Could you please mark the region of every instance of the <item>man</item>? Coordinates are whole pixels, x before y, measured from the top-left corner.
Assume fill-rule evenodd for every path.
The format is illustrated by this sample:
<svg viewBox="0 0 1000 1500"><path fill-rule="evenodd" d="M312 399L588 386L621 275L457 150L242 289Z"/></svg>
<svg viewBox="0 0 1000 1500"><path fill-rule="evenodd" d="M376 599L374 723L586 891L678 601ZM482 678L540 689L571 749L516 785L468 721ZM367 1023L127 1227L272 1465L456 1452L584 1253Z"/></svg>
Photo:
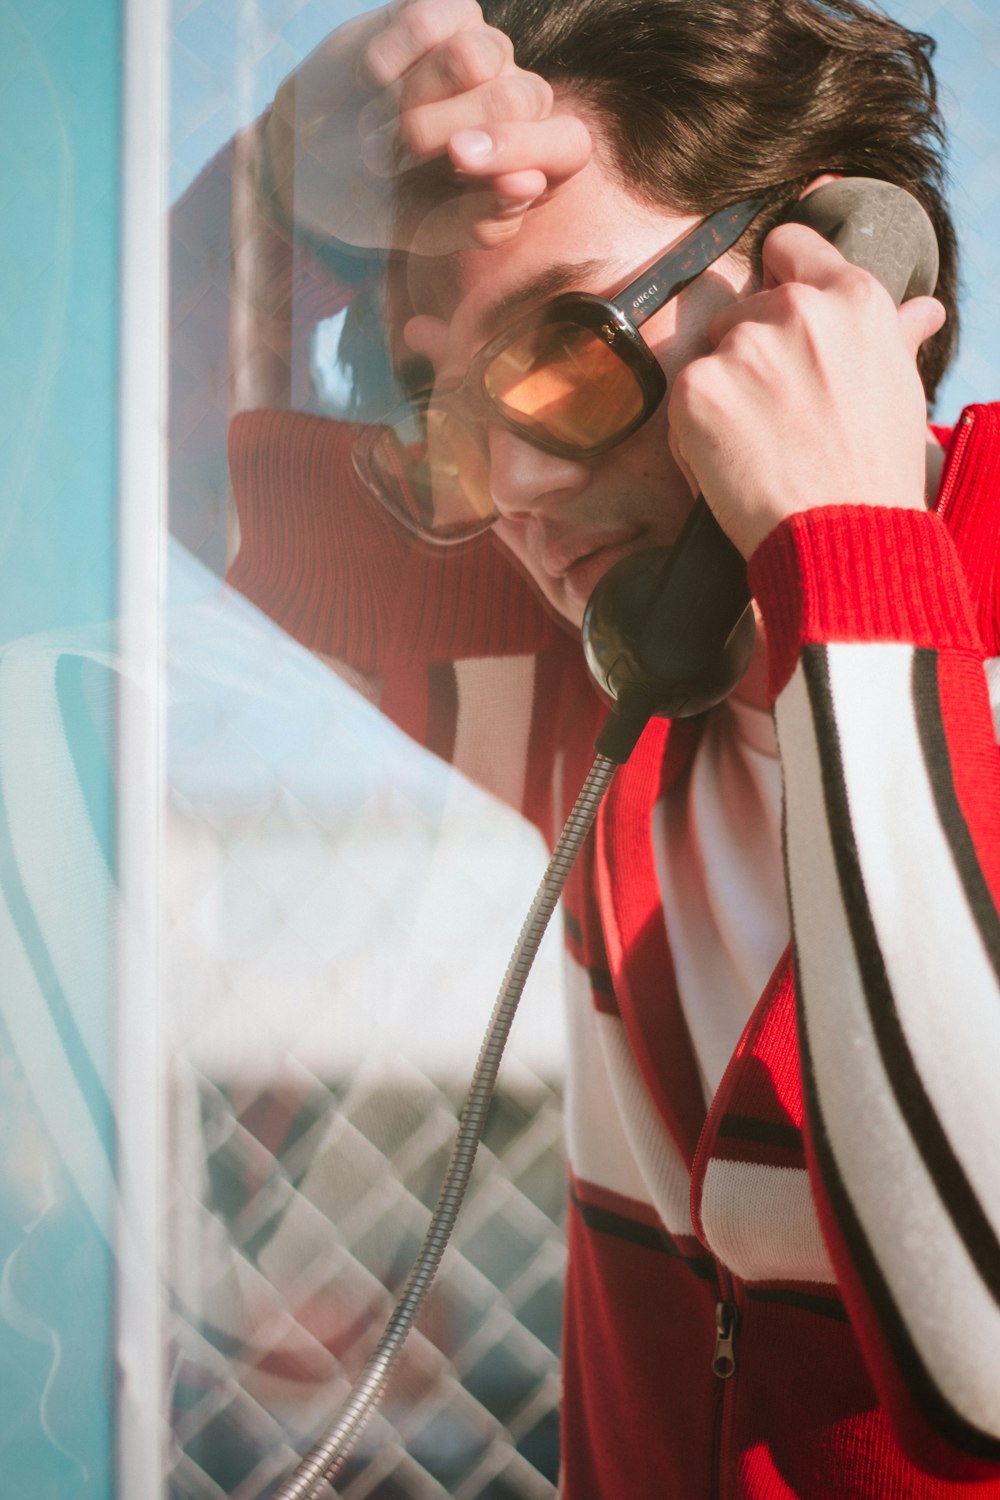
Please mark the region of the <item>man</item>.
<svg viewBox="0 0 1000 1500"><path fill-rule="evenodd" d="M921 40L852 1L497 0L480 10L469 0L409 0L341 31L284 87L263 127L270 220L305 239L390 248L388 341L402 380L431 387L424 446L288 412L246 412L232 424L231 461L243 540L231 579L309 645L377 678L382 707L408 730L499 790L553 836L584 777L607 706L585 673L577 635L589 595L612 563L676 538L699 492L746 560L761 625L754 662L728 702L697 721L653 721L617 780L565 899L571 983L567 1123L572 1195L564 1368L563 1487L567 1498L1000 1495L1000 1181L989 1142L998 1122L1000 799L984 659L1000 654L997 500L1000 417L986 406L967 413L946 450L926 426L926 403L949 356L954 282L953 236L939 195L938 120ZM555 424L565 395L521 398L512 369L579 391L579 367L540 338L538 310L562 292L612 296L721 209L751 201L749 228L641 328L669 393L621 424L599 400L621 373L586 377L591 422L607 422L607 446ZM833 177L884 176L909 187L932 213L943 259L938 294L900 307L807 227L775 223L786 206ZM484 534L466 548L431 548L420 532Z"/></svg>

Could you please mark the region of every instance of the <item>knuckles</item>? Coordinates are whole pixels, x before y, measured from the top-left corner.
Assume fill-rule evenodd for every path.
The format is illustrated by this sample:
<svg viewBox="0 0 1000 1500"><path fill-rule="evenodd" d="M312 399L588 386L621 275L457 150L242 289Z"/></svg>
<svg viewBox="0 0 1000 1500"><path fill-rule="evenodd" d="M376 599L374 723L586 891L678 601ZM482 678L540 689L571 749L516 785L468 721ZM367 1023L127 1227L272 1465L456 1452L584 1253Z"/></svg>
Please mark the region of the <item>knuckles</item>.
<svg viewBox="0 0 1000 1500"><path fill-rule="evenodd" d="M807 281L787 281L763 294L767 304L766 315L762 320L762 329L772 326L800 339L815 357L820 358L824 349L833 350L848 337L855 348L863 342L883 342L896 326L896 311L886 289L868 272L842 261L826 279L822 287ZM745 324L738 324L730 333L727 349L737 346L732 334L739 333L741 340L749 337L754 324L751 319Z"/></svg>
<svg viewBox="0 0 1000 1500"><path fill-rule="evenodd" d="M453 93L461 93L481 86L494 79L512 58L512 46L503 34L492 27L461 32L447 40L438 50L438 66L443 80Z"/></svg>
<svg viewBox="0 0 1000 1500"><path fill-rule="evenodd" d="M778 323L807 326L824 314L826 294L810 284L802 282L786 282L768 294Z"/></svg>
<svg viewBox="0 0 1000 1500"><path fill-rule="evenodd" d="M399 27L413 51L423 54L445 42L460 29L482 21L481 8L472 0L463 0L462 4L442 5L439 0L411 0L394 19L393 24Z"/></svg>
<svg viewBox="0 0 1000 1500"><path fill-rule="evenodd" d="M881 308L883 312L891 300L881 283L870 272L846 260L835 246L813 229L805 225L792 223L778 226L766 237L763 253L765 270L771 274L776 282L775 293L790 289L800 289L803 296L802 304L792 301L789 311L795 312L809 308L808 292L843 298L857 310L873 315Z"/></svg>
<svg viewBox="0 0 1000 1500"><path fill-rule="evenodd" d="M413 0L394 15L388 30L368 45L368 68L392 97L388 109L383 99L367 107L361 128L371 130L378 124L396 124L398 146L417 160L440 151L442 140L463 122L447 115L450 108L467 96L476 96L471 126L493 121L542 119L551 112L554 95L551 86L540 77L515 67L511 38L497 28L485 25L476 0L445 5L439 0ZM400 52L417 58L394 91L384 40L394 30ZM430 68L437 82L431 97L424 97Z"/></svg>
<svg viewBox="0 0 1000 1500"><path fill-rule="evenodd" d="M871 318L881 317L891 310L895 315L895 308L889 293L874 275L860 267L844 261L840 276L845 294L862 315Z"/></svg>
<svg viewBox="0 0 1000 1500"><path fill-rule="evenodd" d="M544 120L550 112L553 99L551 87L539 77L522 71L491 77L486 82L462 91L475 96L473 125ZM454 98L404 110L398 116L398 140L404 150L418 160L437 153L445 140L460 124L453 115L444 115Z"/></svg>
<svg viewBox="0 0 1000 1500"><path fill-rule="evenodd" d="M506 33L495 27L485 27L481 30L471 31L463 34L475 38L481 37L490 39L490 44L498 55L501 67L512 67L514 63L514 46L512 40Z"/></svg>
<svg viewBox="0 0 1000 1500"><path fill-rule="evenodd" d="M469 216L468 231L470 241L482 248L491 249L515 239L520 230L524 215L514 215L503 217L482 215L477 217Z"/></svg>
<svg viewBox="0 0 1000 1500"><path fill-rule="evenodd" d="M402 7L393 9L388 18L388 26L368 46L363 58L365 70L378 87L387 87L397 79L400 70L396 63L400 53L413 60L433 51L464 30L484 26L482 12L476 0L451 0L448 4L441 0L406 0Z"/></svg>
<svg viewBox="0 0 1000 1500"><path fill-rule="evenodd" d="M491 120L530 120L544 117L550 112L554 96L551 86L537 75L519 71L501 75L487 86L487 107Z"/></svg>

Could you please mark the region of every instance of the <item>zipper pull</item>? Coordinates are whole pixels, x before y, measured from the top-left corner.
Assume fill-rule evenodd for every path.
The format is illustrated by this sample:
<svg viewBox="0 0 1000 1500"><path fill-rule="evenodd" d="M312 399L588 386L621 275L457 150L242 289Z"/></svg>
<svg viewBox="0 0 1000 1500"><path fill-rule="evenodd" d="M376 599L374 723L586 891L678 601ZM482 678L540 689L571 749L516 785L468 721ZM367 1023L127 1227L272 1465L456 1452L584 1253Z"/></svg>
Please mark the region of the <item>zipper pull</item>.
<svg viewBox="0 0 1000 1500"><path fill-rule="evenodd" d="M736 1327L736 1309L732 1303L721 1301L716 1304L716 1339L712 1362L713 1373L720 1379L728 1379L732 1377L736 1369L734 1346Z"/></svg>

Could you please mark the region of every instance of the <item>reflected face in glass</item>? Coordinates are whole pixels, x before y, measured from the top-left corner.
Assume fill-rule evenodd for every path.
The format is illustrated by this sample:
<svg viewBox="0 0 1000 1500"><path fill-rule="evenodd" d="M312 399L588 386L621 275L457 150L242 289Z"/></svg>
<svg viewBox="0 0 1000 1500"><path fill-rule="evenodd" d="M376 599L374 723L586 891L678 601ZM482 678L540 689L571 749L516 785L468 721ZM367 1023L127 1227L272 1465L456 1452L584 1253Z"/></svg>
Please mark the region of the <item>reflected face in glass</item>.
<svg viewBox="0 0 1000 1500"><path fill-rule="evenodd" d="M608 451L586 459L546 451L506 425L485 418L478 435L489 493L482 503L499 513L493 531L528 572L550 604L569 622L579 627L589 595L607 568L631 552L674 542L694 499L669 451L666 401L633 433ZM695 216L674 215L640 202L595 158L585 170L529 213L517 235L505 245L463 253L454 282L443 290L428 270L416 274L410 289L413 306L427 312L408 323L404 332L409 349L429 360L435 371L435 395L461 385L481 350L501 331L564 291L611 294L700 222ZM747 264L730 252L642 325L642 335L670 383L684 364L710 350L706 327L713 313L749 289ZM550 333L557 345L539 369L537 339L523 371L517 367L518 342L496 374L516 400L519 412L548 411L560 402L560 381L570 378L580 351L557 324ZM609 416L598 407L584 423L592 435Z"/></svg>

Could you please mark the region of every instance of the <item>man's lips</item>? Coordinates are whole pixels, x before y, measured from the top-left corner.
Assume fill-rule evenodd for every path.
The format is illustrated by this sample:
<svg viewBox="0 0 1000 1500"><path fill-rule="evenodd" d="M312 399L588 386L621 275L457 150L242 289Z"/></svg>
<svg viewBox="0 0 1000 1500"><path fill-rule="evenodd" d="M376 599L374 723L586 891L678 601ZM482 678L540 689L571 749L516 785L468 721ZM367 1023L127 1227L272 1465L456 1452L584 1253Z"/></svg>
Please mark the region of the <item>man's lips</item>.
<svg viewBox="0 0 1000 1500"><path fill-rule="evenodd" d="M585 602L606 572L623 558L639 550L643 546L643 532L605 538L595 547L589 539L584 550L578 547L571 553L560 560L560 569L551 576L558 578L569 595Z"/></svg>
<svg viewBox="0 0 1000 1500"><path fill-rule="evenodd" d="M601 537L563 538L557 541L546 542L541 551L540 560L543 571L554 579L569 580L577 570L590 564L593 559L633 547L641 534L631 531L625 534L620 531Z"/></svg>

